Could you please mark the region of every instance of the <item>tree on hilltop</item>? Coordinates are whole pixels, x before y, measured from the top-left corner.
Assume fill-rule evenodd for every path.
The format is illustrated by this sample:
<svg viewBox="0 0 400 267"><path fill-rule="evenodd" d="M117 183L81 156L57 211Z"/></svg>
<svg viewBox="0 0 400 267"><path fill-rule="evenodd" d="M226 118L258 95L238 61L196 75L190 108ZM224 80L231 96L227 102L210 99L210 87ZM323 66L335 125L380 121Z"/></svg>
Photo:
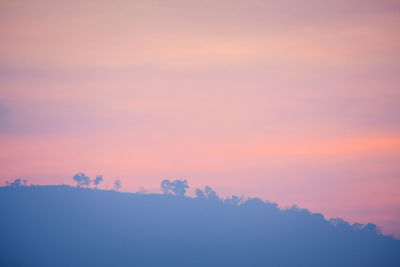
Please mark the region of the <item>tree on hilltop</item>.
<svg viewBox="0 0 400 267"><path fill-rule="evenodd" d="M103 181L103 176L101 175L97 175L95 179L94 178L93 183L97 189L98 184Z"/></svg>
<svg viewBox="0 0 400 267"><path fill-rule="evenodd" d="M169 179L168 179L161 181L161 188L164 194L173 194L177 196L184 196L186 192L186 188L187 190L189 187L187 183L188 183L186 179L184 180L175 180L171 182Z"/></svg>
<svg viewBox="0 0 400 267"><path fill-rule="evenodd" d="M85 186L88 188L90 185L91 181L89 177L84 174L85 173L80 172L73 176L73 180L76 182L78 187Z"/></svg>

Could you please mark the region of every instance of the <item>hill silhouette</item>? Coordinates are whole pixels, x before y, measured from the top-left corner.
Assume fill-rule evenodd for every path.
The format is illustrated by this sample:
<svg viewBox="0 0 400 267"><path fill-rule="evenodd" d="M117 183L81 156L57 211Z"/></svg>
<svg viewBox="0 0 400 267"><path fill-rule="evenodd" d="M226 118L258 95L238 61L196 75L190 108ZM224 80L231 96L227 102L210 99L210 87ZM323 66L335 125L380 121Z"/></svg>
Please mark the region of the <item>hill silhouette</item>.
<svg viewBox="0 0 400 267"><path fill-rule="evenodd" d="M311 213L305 209L293 208L280 210L275 203L264 202L259 199L240 200L234 197L223 202L210 187L196 192L197 197L192 198L168 193L173 183L164 183L165 194L123 193L119 192L67 186L14 186L0 187L0 266L400 266L400 240L380 234L375 225L349 224L340 219L327 221L321 214Z"/></svg>

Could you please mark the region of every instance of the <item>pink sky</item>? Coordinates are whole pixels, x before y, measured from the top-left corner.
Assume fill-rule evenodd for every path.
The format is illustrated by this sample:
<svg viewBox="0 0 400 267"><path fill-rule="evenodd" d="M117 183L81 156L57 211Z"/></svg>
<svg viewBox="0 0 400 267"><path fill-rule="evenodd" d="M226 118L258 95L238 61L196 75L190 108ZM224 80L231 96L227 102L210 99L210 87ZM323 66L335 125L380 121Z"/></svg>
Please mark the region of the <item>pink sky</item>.
<svg viewBox="0 0 400 267"><path fill-rule="evenodd" d="M340 217L351 222L376 223L386 233L400 233L400 2L388 0L268 1L233 1L223 0L201 1L15 1L0 0L0 183L22 176L34 184L72 184L72 176L79 170L89 175L104 174L103 188L110 186L117 177L121 178L123 191L135 192L141 188L156 191L161 180L167 178L187 178L192 188L209 185L221 195L242 194L276 202L283 206L295 204L330 217Z"/></svg>

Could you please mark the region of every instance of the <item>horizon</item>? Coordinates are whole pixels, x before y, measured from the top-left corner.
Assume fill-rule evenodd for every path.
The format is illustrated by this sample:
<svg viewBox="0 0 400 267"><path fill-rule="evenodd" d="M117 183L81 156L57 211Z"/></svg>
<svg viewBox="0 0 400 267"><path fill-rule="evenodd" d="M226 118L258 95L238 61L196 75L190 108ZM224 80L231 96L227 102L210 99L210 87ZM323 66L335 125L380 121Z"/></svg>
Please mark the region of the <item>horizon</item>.
<svg viewBox="0 0 400 267"><path fill-rule="evenodd" d="M15 188L28 187L65 186L73 188L82 189L106 191L111 191L119 193L134 194L163 195L178 196L171 192L167 193L163 192L162 185L163 180L160 180L160 184L158 188L147 189L142 187L135 191L123 191L123 185L116 188L108 183L104 184L105 181L102 179L99 184L94 184L94 179L90 179L89 184L80 183L72 177L73 182L68 184L64 183L60 184L32 184L26 179L18 178L13 181L6 181L6 185L0 187L6 187ZM400 240L400 236L398 236L394 233L387 233L383 231L382 227L376 224L372 221L363 222L357 221L348 221L344 220L338 216L328 216L322 212L311 210L306 207L299 206L295 203L283 205L272 200L268 199L264 199L257 196L248 196L243 194L223 195L219 194L218 190L213 190L216 194L217 198L223 203L227 204L232 197L238 197L240 200L237 205L241 205L247 201L256 199L268 204L275 204L278 209L282 211L293 209L304 210L313 214L317 214L322 215L323 218L328 221L337 219L341 220L345 223L349 223L350 226L354 227L359 224L362 226L373 224L377 228L378 234L392 237ZM210 187L207 184L199 187L192 187L190 184L190 180L185 179L179 181L186 181L188 186L181 197L198 198L196 194L196 190L202 190L206 187ZM76 175L81 174L86 175L79 171ZM96 175L96 177L100 176L103 178L103 175ZM119 177L113 182L119 180ZM91 178L87 176L87 178ZM178 179L174 181L180 180Z"/></svg>
<svg viewBox="0 0 400 267"><path fill-rule="evenodd" d="M206 185L202 188L194 188L195 192L190 192L190 186L186 187L180 195L170 189L166 190L163 189L163 182L168 180L168 183L174 182L170 180L169 179L161 181L160 185L159 192L152 191L148 191L144 189L135 192L121 191L121 187L105 188L100 188L96 185L92 185L80 183L77 180L75 186L68 184L49 184L45 185L29 184L27 180L16 179L13 183L9 183L5 186L0 186L4 188L17 190L28 187L36 188L44 187L46 188L65 187L84 191L89 190L102 191L125 194L152 195L162 195L171 197L195 199L201 199L225 205L229 205L240 206L252 201L260 201L264 204L271 205L281 211L286 211L295 210L301 212L305 212L309 214L321 216L323 220L329 222L332 226L337 227L336 223L339 221L350 226L355 230L360 230L371 225L376 229L376 234L385 236L400 240L400 238L393 235L387 235L383 233L381 228L372 222L363 223L357 222L348 222L338 217L327 218L323 213L313 212L304 207L300 207L294 204L290 206L283 207L272 201L261 199L257 197L249 197L242 195L239 196L235 195L224 197L221 196L210 187ZM204 192L208 188L211 192L212 196L210 199L210 195L204 196ZM176 182L184 182L187 186L189 181L185 180L173 180ZM202 192L200 196L197 192L198 189ZM235 202L231 201L235 198Z"/></svg>

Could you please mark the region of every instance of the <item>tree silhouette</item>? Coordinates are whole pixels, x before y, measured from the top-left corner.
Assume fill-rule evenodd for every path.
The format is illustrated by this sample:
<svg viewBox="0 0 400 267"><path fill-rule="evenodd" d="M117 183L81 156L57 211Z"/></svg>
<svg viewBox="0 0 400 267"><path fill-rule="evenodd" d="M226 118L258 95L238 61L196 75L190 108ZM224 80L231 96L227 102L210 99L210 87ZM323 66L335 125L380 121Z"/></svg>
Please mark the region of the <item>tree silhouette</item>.
<svg viewBox="0 0 400 267"><path fill-rule="evenodd" d="M77 181L77 186L79 187L84 186L89 187L89 186L91 182L90 178L83 173L77 173L77 174L73 176L73 179L76 183Z"/></svg>
<svg viewBox="0 0 400 267"><path fill-rule="evenodd" d="M119 191L119 190L121 187L121 182L118 178L114 183L114 190Z"/></svg>
<svg viewBox="0 0 400 267"><path fill-rule="evenodd" d="M174 180L172 183L170 180L166 179L161 182L161 188L164 194L173 194L177 196L184 196L186 192L186 188L187 189L190 187L186 184L188 183L186 179L184 180Z"/></svg>
<svg viewBox="0 0 400 267"><path fill-rule="evenodd" d="M198 188L195 190L195 193L196 197L200 199L204 199L206 198L202 190Z"/></svg>
<svg viewBox="0 0 400 267"><path fill-rule="evenodd" d="M98 184L103 181L103 179L102 175L97 175L93 182L96 188L97 188Z"/></svg>
<svg viewBox="0 0 400 267"><path fill-rule="evenodd" d="M204 190L202 190L197 188L195 192L197 198L204 199L204 198L213 201L221 201L221 200L217 194L211 187L205 185ZM237 199L233 200L236 201L236 200Z"/></svg>
<svg viewBox="0 0 400 267"><path fill-rule="evenodd" d="M6 186L15 187L26 186L27 184L27 180L23 180L19 178L16 179L12 182L7 181L5 182Z"/></svg>
<svg viewBox="0 0 400 267"><path fill-rule="evenodd" d="M172 182L171 184L170 180L166 179L161 182L161 190L162 190L164 194L168 194L172 192Z"/></svg>
<svg viewBox="0 0 400 267"><path fill-rule="evenodd" d="M224 202L227 204L233 205L236 206L242 203L243 203L244 199L244 197L243 196L239 197L235 195L234 195L230 198L226 198Z"/></svg>

